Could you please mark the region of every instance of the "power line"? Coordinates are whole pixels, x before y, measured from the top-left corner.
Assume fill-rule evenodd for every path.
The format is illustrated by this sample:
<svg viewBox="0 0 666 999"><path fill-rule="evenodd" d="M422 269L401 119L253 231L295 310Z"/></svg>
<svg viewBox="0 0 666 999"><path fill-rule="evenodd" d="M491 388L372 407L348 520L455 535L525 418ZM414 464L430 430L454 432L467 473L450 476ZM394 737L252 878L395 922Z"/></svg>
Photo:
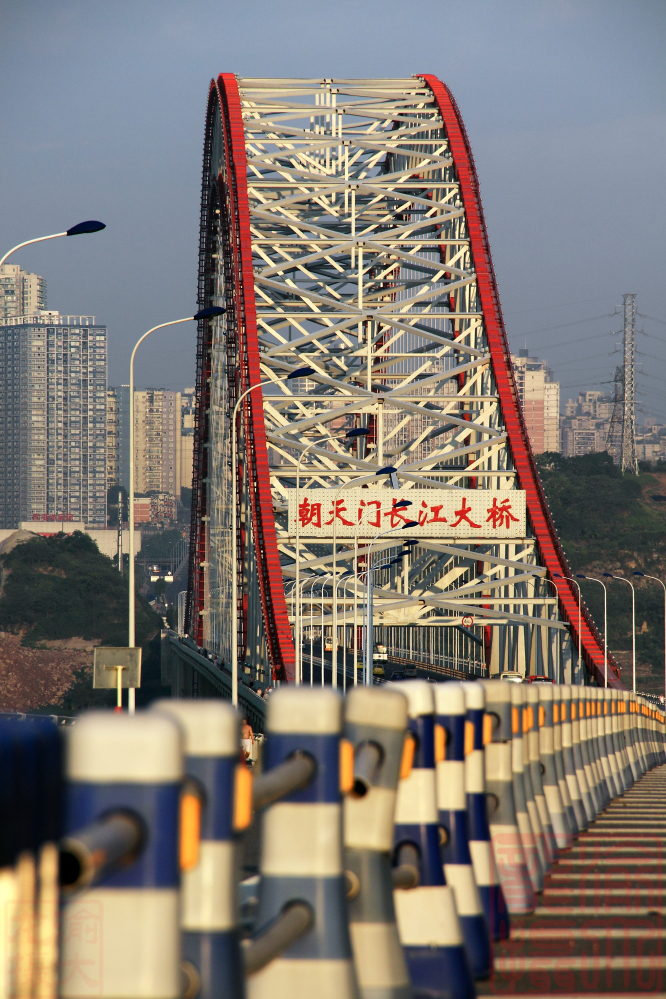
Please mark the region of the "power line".
<svg viewBox="0 0 666 999"><path fill-rule="evenodd" d="M564 302L559 305L538 307L532 309L507 312L503 315L514 315L527 314L540 311L545 311L575 306L581 304L587 304L600 301L605 301L615 297L610 295L586 300L582 300L575 302Z"/></svg>
<svg viewBox="0 0 666 999"><path fill-rule="evenodd" d="M644 314L636 313L638 315L642 318L646 318L652 321L654 321L662 325L666 326L666 321Z"/></svg>
<svg viewBox="0 0 666 999"><path fill-rule="evenodd" d="M618 314L614 312L609 314L604 314L597 316L553 326L520 333L512 333L511 336L522 337L542 332L546 332L583 324L603 318L613 317Z"/></svg>

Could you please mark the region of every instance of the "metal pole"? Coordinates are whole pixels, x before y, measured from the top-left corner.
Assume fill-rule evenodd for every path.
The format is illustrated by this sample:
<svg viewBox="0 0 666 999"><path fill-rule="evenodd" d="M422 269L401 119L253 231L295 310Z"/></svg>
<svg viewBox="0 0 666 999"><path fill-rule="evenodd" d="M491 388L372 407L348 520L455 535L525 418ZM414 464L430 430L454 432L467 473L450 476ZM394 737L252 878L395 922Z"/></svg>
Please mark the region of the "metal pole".
<svg viewBox="0 0 666 999"><path fill-rule="evenodd" d="M128 644L130 648L135 648L135 552L134 529L134 498L135 482L134 449L134 368L136 352L141 343L153 332L159 329L194 320L192 315L182 319L160 324L150 329L140 337L133 349L130 360L129 381L129 481L129 542L128 546L129 566L129 603ZM128 689L128 711L133 714L135 710L135 692L133 687Z"/></svg>
<svg viewBox="0 0 666 999"><path fill-rule="evenodd" d="M582 621L581 615L582 607L582 593L578 581L573 577L562 576L558 573L554 575L558 578L562 578L572 582L577 586L579 598L578 603L578 659L579 685L582 685L583 681L582 660L582 633L581 635Z"/></svg>
<svg viewBox="0 0 666 999"><path fill-rule="evenodd" d="M655 577L650 575L635 573L635 575L641 575L646 578L658 581L664 590L664 684L665 706L666 704L666 585L659 577Z"/></svg>
<svg viewBox="0 0 666 999"><path fill-rule="evenodd" d="M299 455L297 462L296 481L296 530L295 534L296 564L295 575L297 592L300 578L300 519L299 515L301 462L309 450L317 445L325 442L346 439L342 437L337 437L326 436L317 439L308 444ZM300 675L301 669L301 646L302 642L300 617L297 612L295 620L294 638L295 652L295 682L298 686L301 681ZM335 543L336 529L335 506L334 507L333 529L334 533L334 574L335 572ZM332 670L332 685L337 687L337 670Z"/></svg>
<svg viewBox="0 0 666 999"><path fill-rule="evenodd" d="M238 701L238 652L237 571L237 468L237 436L236 423L240 406L246 397L256 389L286 380L289 376L284 379L268 379L246 389L241 395L235 404L232 416L232 458L231 462L232 480L232 625L232 660L231 664L232 680L232 704L237 707Z"/></svg>
<svg viewBox="0 0 666 999"><path fill-rule="evenodd" d="M4 255L0 260L0 267L4 264L7 259L17 250L25 246L39 242L61 237L67 235L67 231L58 233L25 241L18 244L8 251Z"/></svg>
<svg viewBox="0 0 666 999"><path fill-rule="evenodd" d="M325 646L324 623L324 589L327 581L331 576L331 572L324 577L322 582L321 605L321 686L324 687Z"/></svg>
<svg viewBox="0 0 666 999"><path fill-rule="evenodd" d="M580 578L598 582L604 588L604 675L605 681L603 686L608 687L608 659L607 636L607 589L603 581L595 577L591 577L581 574L577 577Z"/></svg>
<svg viewBox="0 0 666 999"><path fill-rule="evenodd" d="M617 579L625 582L631 587L632 593L632 654L633 692L636 693L636 640L635 617L635 589L633 584L626 578L610 574L604 574L611 576L611 578Z"/></svg>

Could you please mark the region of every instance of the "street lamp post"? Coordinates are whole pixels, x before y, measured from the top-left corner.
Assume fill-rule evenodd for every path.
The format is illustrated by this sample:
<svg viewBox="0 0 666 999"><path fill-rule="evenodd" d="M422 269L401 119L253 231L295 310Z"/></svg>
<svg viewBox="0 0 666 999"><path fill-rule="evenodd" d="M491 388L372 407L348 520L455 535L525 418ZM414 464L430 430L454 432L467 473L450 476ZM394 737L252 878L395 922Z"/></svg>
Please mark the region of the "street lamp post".
<svg viewBox="0 0 666 999"><path fill-rule="evenodd" d="M97 232L106 228L105 224L98 221L90 220L76 225L65 231L49 235L28 240L18 244L5 253L0 260L0 268L4 264L7 259L17 250L29 245L56 238Z"/></svg>
<svg viewBox="0 0 666 999"><path fill-rule="evenodd" d="M558 573L554 573L555 578L561 578L573 582L577 587L579 596L578 607L578 659L579 685L583 683L582 660L582 636L581 632L582 624L582 594L579 583L574 577L568 577Z"/></svg>
<svg viewBox="0 0 666 999"><path fill-rule="evenodd" d="M299 455L297 463L296 480L296 530L295 537L296 559L296 572L297 590L300 573L300 518L299 514L301 465L303 459L310 449L318 444L354 438L369 432L362 428L353 428L340 437L328 436L318 438L308 444ZM300 684L300 680L302 653L301 622L297 607L294 633L295 657L295 679L296 685ZM336 535L335 498L334 501L333 533L334 532L333 573L335 576L336 568L335 563ZM331 673L335 680L332 685L337 687L337 669ZM310 369L311 374L315 369Z"/></svg>
<svg viewBox="0 0 666 999"><path fill-rule="evenodd" d="M231 424L232 451L231 464L232 492L232 641L232 660L231 664L232 680L232 704L236 707L238 703L238 651L237 566L237 438L236 423L240 407L245 398L252 392L263 387L299 377L306 377L314 373L314 369L310 367L301 367L289 373L282 379L268 379L246 389L239 397L234 407ZM298 575L296 581L296 590L298 590Z"/></svg>
<svg viewBox="0 0 666 999"><path fill-rule="evenodd" d="M631 587L632 593L632 656L633 692L636 693L636 639L635 616L635 589L633 584L626 578L609 573L603 573L604 576L626 582Z"/></svg>
<svg viewBox="0 0 666 999"><path fill-rule="evenodd" d="M130 648L135 648L135 567L134 522L134 482L135 478L134 467L134 367L136 352L141 343L152 333L159 329L187 322L211 318L224 314L226 310L221 307L213 306L199 311L193 316L160 324L152 328L142 335L134 346L130 359L129 380L129 539L129 615L128 644ZM128 711L133 714L135 708L135 690L131 687L128 691Z"/></svg>
<svg viewBox="0 0 666 999"><path fill-rule="evenodd" d="M664 682L665 704L666 706L666 585L659 577L655 577L644 573L635 571L633 574L636 576L654 580L660 583L664 590Z"/></svg>
<svg viewBox="0 0 666 999"><path fill-rule="evenodd" d="M537 573L532 573L532 576L537 580L549 583L553 588L556 599L559 597L556 584L548 578ZM548 628L547 635L547 642L549 650L549 659L552 655L552 649L550 643L550 631ZM561 665L561 655L556 658L559 662L554 662L554 669L557 671ZM547 608L548 618L545 620L550 620L550 608Z"/></svg>
<svg viewBox="0 0 666 999"><path fill-rule="evenodd" d="M591 577L583 574L576 574L577 578L598 582L602 587L604 591L604 681L604 686L608 687L608 654L607 631L607 588L603 581L595 577Z"/></svg>
<svg viewBox="0 0 666 999"><path fill-rule="evenodd" d="M381 531L374 537L367 549L366 556L366 595L366 612L367 616L366 633L365 678L365 685L372 685L373 651L374 641L373 628L374 624L373 617L373 581L372 550L378 539L383 536L396 530L410 529L419 526L418 522L412 520L398 526ZM396 505L396 509L411 505L411 501L401 499ZM392 469L388 474L396 470Z"/></svg>

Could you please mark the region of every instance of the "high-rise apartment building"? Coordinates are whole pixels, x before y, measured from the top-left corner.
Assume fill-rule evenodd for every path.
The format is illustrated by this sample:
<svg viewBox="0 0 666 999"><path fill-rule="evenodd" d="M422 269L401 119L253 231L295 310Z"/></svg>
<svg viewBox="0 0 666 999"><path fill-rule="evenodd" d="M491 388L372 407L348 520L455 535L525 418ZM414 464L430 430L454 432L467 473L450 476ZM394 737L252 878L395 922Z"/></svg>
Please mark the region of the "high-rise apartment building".
<svg viewBox="0 0 666 999"><path fill-rule="evenodd" d="M181 394L181 489L191 489L193 474L193 454L195 419L196 392L194 387L186 387Z"/></svg>
<svg viewBox="0 0 666 999"><path fill-rule="evenodd" d="M61 316L56 312L39 312L26 316L15 316L0 322L0 525L14 529L20 522L40 519L71 520L102 528L106 522L106 417L107 331L90 316Z"/></svg>
<svg viewBox="0 0 666 999"><path fill-rule="evenodd" d="M4 323L7 319L22 316L32 316L46 309L46 282L44 278L38 275L27 272L15 264L5 264L0 267L0 322Z"/></svg>
<svg viewBox="0 0 666 999"><path fill-rule="evenodd" d="M569 399L565 405L565 415L561 421L562 452L567 457L577 456L593 452L604 452L607 448L607 437L613 406L613 400L598 390L580 393L577 400Z"/></svg>
<svg viewBox="0 0 666 999"><path fill-rule="evenodd" d="M536 454L548 451L560 452L559 383L552 380L552 373L545 361L529 356L529 350L519 350L518 356L512 355L517 387L532 448Z"/></svg>
<svg viewBox="0 0 666 999"><path fill-rule="evenodd" d="M140 493L169 493L179 500L181 484L181 393L159 389L148 389L135 392L134 407L135 461L135 492Z"/></svg>
<svg viewBox="0 0 666 999"><path fill-rule="evenodd" d="M107 389L107 488L116 485L121 485L128 493L129 487L129 385L114 386Z"/></svg>

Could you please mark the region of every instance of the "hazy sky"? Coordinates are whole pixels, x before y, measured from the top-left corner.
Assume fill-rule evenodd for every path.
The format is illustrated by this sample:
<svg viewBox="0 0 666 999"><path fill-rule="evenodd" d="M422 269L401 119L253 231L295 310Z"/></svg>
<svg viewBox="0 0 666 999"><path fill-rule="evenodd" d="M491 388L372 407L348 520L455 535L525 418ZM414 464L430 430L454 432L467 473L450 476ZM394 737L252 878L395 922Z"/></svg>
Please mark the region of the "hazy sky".
<svg viewBox="0 0 666 999"><path fill-rule="evenodd" d="M639 337L639 406L666 420L666 254L665 250L666 104L666 3L662 0L349 0L252 0L0 0L0 85L2 90L0 164L0 245L3 251L23 239L63 229L83 219L100 218L109 228L98 235L44 244L19 254L12 260L47 277L49 306L62 312L94 314L110 328L110 384L126 382L129 352L138 335L154 324L189 314L195 308L201 159L208 82L222 70L245 76L362 77L436 73L452 88L465 120L477 164L500 293L514 350L525 345L550 361L565 398L589 387L611 388L620 319L609 317L625 292L637 292L639 311L662 321L640 320L648 336ZM176 388L194 383L194 324L158 334L143 347L137 367L138 384Z"/></svg>

